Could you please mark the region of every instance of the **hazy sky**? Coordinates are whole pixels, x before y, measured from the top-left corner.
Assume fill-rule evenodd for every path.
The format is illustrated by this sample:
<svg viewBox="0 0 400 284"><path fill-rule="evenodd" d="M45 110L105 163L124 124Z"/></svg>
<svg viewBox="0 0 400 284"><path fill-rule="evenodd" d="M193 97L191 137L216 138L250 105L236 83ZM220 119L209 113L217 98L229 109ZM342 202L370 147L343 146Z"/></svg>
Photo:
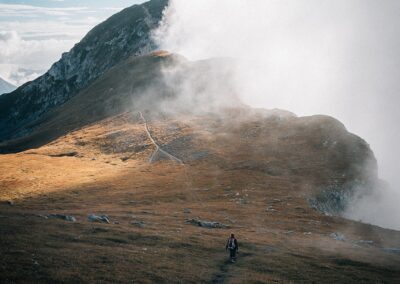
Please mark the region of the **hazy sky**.
<svg viewBox="0 0 400 284"><path fill-rule="evenodd" d="M0 76L17 85L34 78L45 71L56 61L61 57L62 52L68 51L93 27L121 9L145 1L137 0L28 0L23 1L15 0L0 0Z"/></svg>

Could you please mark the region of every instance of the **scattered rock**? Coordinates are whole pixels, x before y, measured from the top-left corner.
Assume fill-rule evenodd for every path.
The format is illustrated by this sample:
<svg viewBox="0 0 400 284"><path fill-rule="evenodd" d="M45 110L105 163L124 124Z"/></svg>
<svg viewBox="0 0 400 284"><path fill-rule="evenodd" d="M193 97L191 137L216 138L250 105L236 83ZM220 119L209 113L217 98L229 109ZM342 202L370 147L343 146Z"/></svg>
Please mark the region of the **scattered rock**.
<svg viewBox="0 0 400 284"><path fill-rule="evenodd" d="M131 224L137 227L141 228L145 227L145 223L144 221L134 220L136 221L132 221Z"/></svg>
<svg viewBox="0 0 400 284"><path fill-rule="evenodd" d="M58 154L51 154L48 156L53 157L74 157L78 156L79 153L75 151L65 151L67 152L63 152Z"/></svg>
<svg viewBox="0 0 400 284"><path fill-rule="evenodd" d="M400 254L400 248L383 248L384 251L387 252L391 253Z"/></svg>
<svg viewBox="0 0 400 284"><path fill-rule="evenodd" d="M209 228L229 228L229 226L218 222L206 221L198 219L190 219L185 222L202 227Z"/></svg>
<svg viewBox="0 0 400 284"><path fill-rule="evenodd" d="M192 213L191 212L191 210L187 208L184 208L183 212L186 214Z"/></svg>
<svg viewBox="0 0 400 284"><path fill-rule="evenodd" d="M47 218L52 219L59 219L64 220L70 222L76 222L76 218L72 216L60 214L50 214L46 216Z"/></svg>
<svg viewBox="0 0 400 284"><path fill-rule="evenodd" d="M83 236L79 235L77 237L76 235L73 239L73 241L77 241L81 240L81 237Z"/></svg>
<svg viewBox="0 0 400 284"><path fill-rule="evenodd" d="M303 235L312 235L312 233L310 232L304 232Z"/></svg>
<svg viewBox="0 0 400 284"><path fill-rule="evenodd" d="M48 216L46 215L39 214L35 216L42 218L47 219L48 219Z"/></svg>
<svg viewBox="0 0 400 284"><path fill-rule="evenodd" d="M104 233L109 232L109 229L97 227L93 228L92 227L91 233Z"/></svg>
<svg viewBox="0 0 400 284"><path fill-rule="evenodd" d="M238 203L242 205L248 204L249 203L246 199L242 198L239 198L237 202Z"/></svg>
<svg viewBox="0 0 400 284"><path fill-rule="evenodd" d="M375 242L371 240L360 240L356 243L363 244L372 244Z"/></svg>
<svg viewBox="0 0 400 284"><path fill-rule="evenodd" d="M93 214L89 215L88 216L88 221L92 222L107 223L109 224L110 223L109 219L107 215L100 215L100 216Z"/></svg>
<svg viewBox="0 0 400 284"><path fill-rule="evenodd" d="M223 218L229 222L229 223L233 224L236 222L228 217Z"/></svg>
<svg viewBox="0 0 400 284"><path fill-rule="evenodd" d="M346 239L344 235L340 233L334 232L335 233L331 233L330 236L332 238L339 241L345 241Z"/></svg>
<svg viewBox="0 0 400 284"><path fill-rule="evenodd" d="M15 203L11 200L6 201L7 204L11 206L15 205L13 204Z"/></svg>
<svg viewBox="0 0 400 284"><path fill-rule="evenodd" d="M275 247L271 246L266 246L265 248L265 252L268 253L272 253L277 251L277 249Z"/></svg>

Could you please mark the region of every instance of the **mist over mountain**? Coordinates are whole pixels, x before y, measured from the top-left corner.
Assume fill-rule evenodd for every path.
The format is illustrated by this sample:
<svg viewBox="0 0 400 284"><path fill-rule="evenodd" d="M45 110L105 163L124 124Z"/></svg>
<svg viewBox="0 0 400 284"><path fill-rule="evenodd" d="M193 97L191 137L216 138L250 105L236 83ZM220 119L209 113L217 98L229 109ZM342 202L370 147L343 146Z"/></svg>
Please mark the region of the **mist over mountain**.
<svg viewBox="0 0 400 284"><path fill-rule="evenodd" d="M89 86L61 105L49 110L38 119L23 126L24 136L0 143L0 152L17 152L41 146L73 130L128 111L150 111L154 113L177 114L189 111L194 114L215 111L221 107L233 107L244 106L230 88L234 80L230 73L230 67L233 63L229 60L215 59L192 62L181 56L161 51L141 56L133 55L113 67L102 75ZM225 85L218 85L222 79ZM213 95L218 90L218 96Z"/></svg>
<svg viewBox="0 0 400 284"><path fill-rule="evenodd" d="M275 1L253 0L249 2L238 0L171 0L162 24L155 34L161 47L181 54L192 60L222 56L229 56L238 60L237 77L235 87L245 103L255 107L282 108L300 115L327 114L339 119L351 131L367 140L378 159L380 176L390 184L386 188L377 188L373 195L366 199L360 198L355 201L351 215L355 219L400 229L400 219L392 216L400 216L400 210L397 205L400 201L400 181L398 173L398 163L400 152L396 142L400 139L400 128L396 121L400 121L400 114L397 110L400 88L399 80L400 46L399 16L400 2L395 0L382 1L372 0L345 0L329 1L321 0Z"/></svg>

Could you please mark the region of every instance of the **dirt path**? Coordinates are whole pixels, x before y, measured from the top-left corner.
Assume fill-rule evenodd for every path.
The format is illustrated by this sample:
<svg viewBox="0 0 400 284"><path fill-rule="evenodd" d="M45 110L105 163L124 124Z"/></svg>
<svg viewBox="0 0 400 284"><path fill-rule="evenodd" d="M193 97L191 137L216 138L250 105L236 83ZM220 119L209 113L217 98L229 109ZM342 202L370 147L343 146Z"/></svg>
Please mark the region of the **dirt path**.
<svg viewBox="0 0 400 284"><path fill-rule="evenodd" d="M156 142L151 133L148 127L147 121L143 115L141 111L140 113L139 111L140 117L144 123L145 129L148 136L152 143L156 148L156 149L153 153L149 159L149 162L152 163L157 155L159 153L163 154L169 158L169 159L174 161L176 162L184 168L184 173L186 182L186 186L191 195L193 199L197 201L200 206L204 208L204 204L203 203L197 195L192 189L193 188L192 183L192 179L189 174L189 172L187 166L182 160L162 149L160 145Z"/></svg>
<svg viewBox="0 0 400 284"><path fill-rule="evenodd" d="M156 147L156 151L153 153L149 160L150 163L152 163L154 159L155 156L159 153L161 153L168 157L170 159L182 165L184 164L182 160L167 152L160 147L154 139L151 134L146 120L142 113L143 112L139 112L140 116L144 123L146 132L153 145Z"/></svg>
<svg viewBox="0 0 400 284"><path fill-rule="evenodd" d="M204 210L205 207L203 203L199 198L196 193L191 190L192 187L191 178L188 173L188 169L181 159L178 158L162 149L160 145L156 142L151 133L148 127L147 121L141 112L139 112L141 118L144 123L145 129L148 136L152 143L156 148L156 149L148 160L151 164L158 153L162 153L170 159L178 163L184 167L184 170L186 182L186 186L191 194L193 199L197 201L201 206ZM230 270L234 269L235 264L226 259L221 263L219 267L219 271L212 277L210 283L226 283L231 276L229 272ZM250 255L249 253L241 254L240 260L243 261L243 258Z"/></svg>
<svg viewBox="0 0 400 284"><path fill-rule="evenodd" d="M236 263L233 263L227 259L219 266L219 271L214 275L210 282L214 284L227 283L228 281L232 276L229 272L235 267ZM247 257L251 255L251 253L241 253L239 257L239 254L238 257L237 261L242 262L243 262L245 257Z"/></svg>

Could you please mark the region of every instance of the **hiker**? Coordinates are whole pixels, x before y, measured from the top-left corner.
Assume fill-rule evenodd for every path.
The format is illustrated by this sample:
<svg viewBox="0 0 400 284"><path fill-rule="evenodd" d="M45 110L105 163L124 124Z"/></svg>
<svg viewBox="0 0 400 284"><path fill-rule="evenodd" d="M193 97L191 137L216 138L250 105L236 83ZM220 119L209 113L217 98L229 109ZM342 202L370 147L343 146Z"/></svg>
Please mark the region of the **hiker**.
<svg viewBox="0 0 400 284"><path fill-rule="evenodd" d="M235 237L233 233L232 233L229 239L227 240L226 249L227 251L229 248L230 256L230 260L231 262L235 262L236 258L236 253L237 255L239 247L238 244L237 240Z"/></svg>

